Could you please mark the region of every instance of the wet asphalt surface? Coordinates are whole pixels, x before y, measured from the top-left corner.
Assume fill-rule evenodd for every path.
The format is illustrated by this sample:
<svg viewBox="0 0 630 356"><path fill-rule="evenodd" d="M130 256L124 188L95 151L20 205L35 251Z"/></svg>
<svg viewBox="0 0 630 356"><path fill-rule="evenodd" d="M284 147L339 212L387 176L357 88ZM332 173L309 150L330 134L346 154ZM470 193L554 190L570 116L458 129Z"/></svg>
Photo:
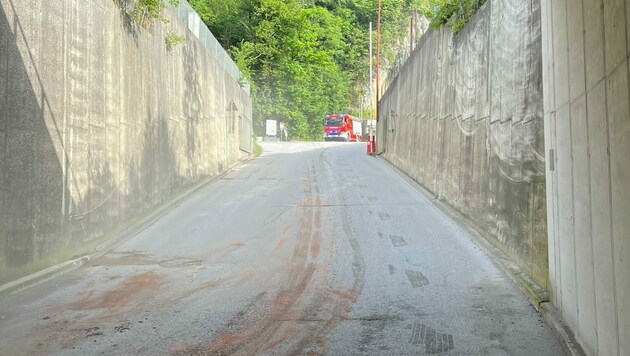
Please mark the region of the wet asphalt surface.
<svg viewBox="0 0 630 356"><path fill-rule="evenodd" d="M386 355L560 355L562 351L549 328L510 279L450 220L380 159L366 156L364 144L334 143L264 143L265 153L199 190L153 224L106 255L77 270L0 300L0 355L42 354L99 355Z"/></svg>

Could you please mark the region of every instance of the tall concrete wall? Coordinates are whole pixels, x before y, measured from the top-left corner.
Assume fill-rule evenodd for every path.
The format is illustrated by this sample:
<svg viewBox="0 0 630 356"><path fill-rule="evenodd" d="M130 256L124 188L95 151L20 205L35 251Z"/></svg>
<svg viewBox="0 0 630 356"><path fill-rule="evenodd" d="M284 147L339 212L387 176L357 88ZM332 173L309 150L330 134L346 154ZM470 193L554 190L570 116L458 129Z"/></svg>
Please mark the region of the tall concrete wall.
<svg viewBox="0 0 630 356"><path fill-rule="evenodd" d="M447 27L425 35L382 99L377 141L386 158L442 200L461 212L483 232L486 237L509 256L543 289L547 288L548 274L543 120L540 15L540 0L489 0L457 37Z"/></svg>
<svg viewBox="0 0 630 356"><path fill-rule="evenodd" d="M251 100L234 78L227 74L201 43L169 9L169 25L159 23L151 29L133 32L111 0L0 0L0 284L85 251L109 237L113 231L172 199L203 179L224 171L247 155L239 149L239 120L251 121ZM184 35L189 41L167 53L164 42L168 29Z"/></svg>
<svg viewBox="0 0 630 356"><path fill-rule="evenodd" d="M547 190L549 238L550 278L552 300L588 354L597 355L630 355L630 99L629 95L630 15L630 1L618 0L543 0L542 15L544 86L545 139L547 147Z"/></svg>

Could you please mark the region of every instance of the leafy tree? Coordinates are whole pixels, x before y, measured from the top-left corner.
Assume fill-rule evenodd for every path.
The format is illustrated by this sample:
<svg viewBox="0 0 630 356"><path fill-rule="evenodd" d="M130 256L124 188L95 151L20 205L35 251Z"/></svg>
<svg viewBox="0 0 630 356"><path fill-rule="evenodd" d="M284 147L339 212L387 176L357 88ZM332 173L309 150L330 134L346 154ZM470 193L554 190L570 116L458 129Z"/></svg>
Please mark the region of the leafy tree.
<svg viewBox="0 0 630 356"><path fill-rule="evenodd" d="M292 137L299 139L322 139L321 125L324 114L331 112L358 112L361 100L365 97L369 74L369 42L368 23L377 21L377 0L189 0L204 22L219 41L231 54L252 85L254 104L254 119L257 127L262 128L264 119L273 118L287 122ZM382 62L384 67L394 66L399 53L406 50L406 42L400 40L407 35L409 16L413 11L418 11L430 19L447 16L453 3L480 1L484 0L382 0Z"/></svg>

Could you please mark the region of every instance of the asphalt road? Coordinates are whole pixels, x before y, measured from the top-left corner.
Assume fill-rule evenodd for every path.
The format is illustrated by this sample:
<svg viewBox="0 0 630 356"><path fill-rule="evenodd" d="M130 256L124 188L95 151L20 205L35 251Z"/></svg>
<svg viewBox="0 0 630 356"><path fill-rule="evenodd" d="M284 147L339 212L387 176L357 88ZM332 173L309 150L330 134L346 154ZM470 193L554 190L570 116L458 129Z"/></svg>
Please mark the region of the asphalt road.
<svg viewBox="0 0 630 356"><path fill-rule="evenodd" d="M0 354L143 355L291 355L295 354L366 355L476 354L481 355L558 355L562 352L551 331L512 281L449 219L380 159L366 156L364 144L335 143L265 143L265 154L197 191L157 221L103 257L75 271L0 300Z"/></svg>

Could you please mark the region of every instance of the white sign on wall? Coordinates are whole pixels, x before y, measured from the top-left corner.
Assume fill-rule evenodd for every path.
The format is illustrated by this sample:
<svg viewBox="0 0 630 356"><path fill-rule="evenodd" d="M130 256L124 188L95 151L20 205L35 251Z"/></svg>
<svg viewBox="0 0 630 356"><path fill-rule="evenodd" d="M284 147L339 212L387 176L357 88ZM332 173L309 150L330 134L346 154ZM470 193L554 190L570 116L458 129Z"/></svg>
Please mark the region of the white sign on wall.
<svg viewBox="0 0 630 356"><path fill-rule="evenodd" d="M277 121L275 120L267 120L266 123L266 135L269 136L276 136L277 134Z"/></svg>

